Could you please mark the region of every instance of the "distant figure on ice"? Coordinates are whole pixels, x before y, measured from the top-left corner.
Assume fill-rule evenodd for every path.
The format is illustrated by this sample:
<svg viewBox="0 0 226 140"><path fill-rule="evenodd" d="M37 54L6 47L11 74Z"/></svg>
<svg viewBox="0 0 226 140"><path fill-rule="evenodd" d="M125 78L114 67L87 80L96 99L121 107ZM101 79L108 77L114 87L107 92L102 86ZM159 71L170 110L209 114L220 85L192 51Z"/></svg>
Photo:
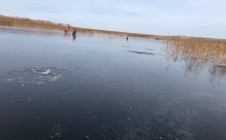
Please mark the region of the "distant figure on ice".
<svg viewBox="0 0 226 140"><path fill-rule="evenodd" d="M126 39L128 42L128 37Z"/></svg>
<svg viewBox="0 0 226 140"><path fill-rule="evenodd" d="M66 26L64 29L65 34L67 34L69 30L68 26L67 28Z"/></svg>
<svg viewBox="0 0 226 140"><path fill-rule="evenodd" d="M73 29L72 34L73 37L76 36L76 31L77 30Z"/></svg>

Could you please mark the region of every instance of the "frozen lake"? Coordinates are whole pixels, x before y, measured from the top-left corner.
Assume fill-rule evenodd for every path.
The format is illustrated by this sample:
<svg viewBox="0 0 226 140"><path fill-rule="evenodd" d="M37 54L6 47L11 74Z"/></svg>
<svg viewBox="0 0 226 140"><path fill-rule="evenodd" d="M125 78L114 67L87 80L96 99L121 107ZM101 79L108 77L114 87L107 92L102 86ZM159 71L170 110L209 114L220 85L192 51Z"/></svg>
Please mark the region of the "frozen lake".
<svg viewBox="0 0 226 140"><path fill-rule="evenodd" d="M182 52L187 52L179 47L175 52L174 46L167 46L166 42L145 39L131 38L127 41L125 36L78 34L75 38L56 31L49 31L31 30L18 28L0 27L0 140L89 140L179 140L226 140L226 66L212 64L211 60L218 56L211 57L208 61L200 58L196 60L192 53L182 53L175 55L178 49Z"/></svg>

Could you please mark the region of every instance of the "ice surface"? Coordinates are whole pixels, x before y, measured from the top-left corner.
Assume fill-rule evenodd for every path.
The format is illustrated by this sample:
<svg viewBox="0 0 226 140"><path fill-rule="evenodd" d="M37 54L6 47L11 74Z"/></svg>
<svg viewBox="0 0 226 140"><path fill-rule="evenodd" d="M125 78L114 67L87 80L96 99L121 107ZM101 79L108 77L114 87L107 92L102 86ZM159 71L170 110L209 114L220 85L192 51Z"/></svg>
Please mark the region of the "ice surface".
<svg viewBox="0 0 226 140"><path fill-rule="evenodd" d="M23 70L14 70L9 72L5 75L6 77L6 82L17 82L21 84L23 86L26 84L32 84L41 85L47 82L51 81L57 81L61 79L62 79L62 75L64 75L67 73L65 69L61 69L54 67L27 67Z"/></svg>
<svg viewBox="0 0 226 140"><path fill-rule="evenodd" d="M42 74L47 75L51 73L51 70L47 69L49 70L45 70L47 71L42 72Z"/></svg>

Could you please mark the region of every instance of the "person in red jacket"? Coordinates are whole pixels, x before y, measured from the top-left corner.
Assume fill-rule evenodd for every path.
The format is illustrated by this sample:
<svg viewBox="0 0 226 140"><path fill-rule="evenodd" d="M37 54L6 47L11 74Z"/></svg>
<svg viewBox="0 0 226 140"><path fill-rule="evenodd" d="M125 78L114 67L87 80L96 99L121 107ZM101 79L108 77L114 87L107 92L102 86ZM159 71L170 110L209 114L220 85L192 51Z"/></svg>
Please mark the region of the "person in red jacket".
<svg viewBox="0 0 226 140"><path fill-rule="evenodd" d="M68 27L65 27L64 30L65 34L69 31Z"/></svg>

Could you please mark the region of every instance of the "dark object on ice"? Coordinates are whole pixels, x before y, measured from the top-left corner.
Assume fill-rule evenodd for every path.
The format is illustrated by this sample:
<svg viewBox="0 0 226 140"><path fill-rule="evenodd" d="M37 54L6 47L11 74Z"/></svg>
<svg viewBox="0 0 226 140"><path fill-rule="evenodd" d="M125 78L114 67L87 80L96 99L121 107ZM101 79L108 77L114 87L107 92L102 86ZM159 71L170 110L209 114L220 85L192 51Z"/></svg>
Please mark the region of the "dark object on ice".
<svg viewBox="0 0 226 140"><path fill-rule="evenodd" d="M216 65L213 67L218 68L226 69L226 65Z"/></svg>
<svg viewBox="0 0 226 140"><path fill-rule="evenodd" d="M73 37L76 36L76 31L77 30L73 29L72 34Z"/></svg>
<svg viewBox="0 0 226 140"><path fill-rule="evenodd" d="M76 40L76 30L74 28L72 32L73 40Z"/></svg>
<svg viewBox="0 0 226 140"><path fill-rule="evenodd" d="M145 52L133 51L127 51L129 52L138 54L151 55L155 55L153 53Z"/></svg>
<svg viewBox="0 0 226 140"><path fill-rule="evenodd" d="M132 47L130 46L121 46L124 47Z"/></svg>
<svg viewBox="0 0 226 140"><path fill-rule="evenodd" d="M128 37L126 39L128 42Z"/></svg>

